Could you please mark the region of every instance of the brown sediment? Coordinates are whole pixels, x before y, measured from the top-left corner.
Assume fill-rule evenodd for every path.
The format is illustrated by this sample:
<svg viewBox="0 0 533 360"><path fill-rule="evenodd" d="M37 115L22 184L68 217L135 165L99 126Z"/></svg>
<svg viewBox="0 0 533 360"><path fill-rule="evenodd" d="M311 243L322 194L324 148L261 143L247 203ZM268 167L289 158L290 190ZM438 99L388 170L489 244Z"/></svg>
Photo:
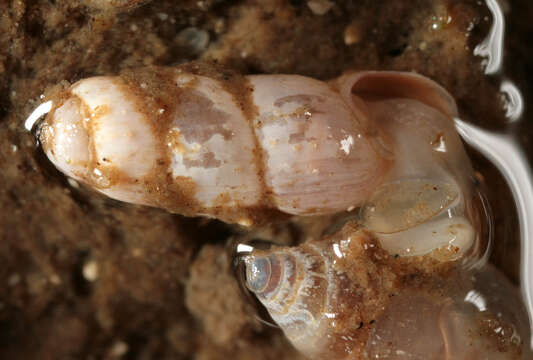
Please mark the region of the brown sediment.
<svg viewBox="0 0 533 360"><path fill-rule="evenodd" d="M213 152L208 152L203 154L201 159L196 160L192 160L184 157L183 162L184 166L188 168L193 167L201 167L206 169L209 168L215 168L220 167L221 163L221 161L215 158L215 156Z"/></svg>
<svg viewBox="0 0 533 360"><path fill-rule="evenodd" d="M167 139L176 110L179 105L182 94L182 90L176 85L175 80L177 72L175 68L149 67L124 71L119 78L122 85L123 93L132 98L131 102L139 113L143 115L151 129L159 156L151 171L140 180L146 195L146 203L186 215L194 215L202 207L195 198L196 188L194 181L187 177L173 177L170 167L171 163L170 149L167 144Z"/></svg>
<svg viewBox="0 0 533 360"><path fill-rule="evenodd" d="M353 224L348 223L341 231L341 235L332 237L340 239L351 239L348 247L344 249L342 258L336 258L332 270L343 275L336 278L337 295L333 307L339 312L339 316L335 318L336 326L332 331L336 340L333 351L340 358L341 354L346 354L346 346L356 354L362 354L362 344L366 344L372 326L370 322L378 316L388 304L390 295L402 284L397 280L400 275L391 268L390 263L391 256L380 248L376 240L367 232L362 232ZM332 240L333 244L339 240ZM352 337L351 341L346 337Z"/></svg>
<svg viewBox="0 0 533 360"><path fill-rule="evenodd" d="M76 97L79 104L80 105L79 110L82 115L82 118L89 118L89 122L85 126L86 130L88 134L88 148L89 160L87 164L87 173L84 177L85 181L89 184L96 187L96 189L104 188L109 187L96 182L94 176L94 170L99 168L97 152L95 142L95 131L96 125L93 118L93 115L88 105L79 97L71 93L71 96ZM108 180L110 184L113 181ZM111 175L110 173L105 175Z"/></svg>
<svg viewBox="0 0 533 360"><path fill-rule="evenodd" d="M123 358L223 360L303 360L279 330L259 325L252 315L238 308L247 304L236 288L222 255L228 231L221 223L185 218L148 207L120 206L98 195L70 186L37 150L32 137L21 128L25 117L38 103L42 89L67 79L70 83L85 76L116 74L124 68L136 68L152 64L171 66L196 58L217 59L221 64L245 74L270 73L302 74L320 79L332 79L347 70L362 69L414 70L435 79L452 93L459 104L463 118L484 128L507 129L508 121L501 103L500 75L485 76L482 56L473 56L473 49L488 35L493 19L485 3L476 0L340 1L323 17L311 13L305 0L243 1L197 0L153 1L134 9L112 6L130 3L126 0L99 1L106 6L96 10L87 7L99 0L67 1L0 1L0 314L0 357L7 359L107 358L115 355ZM520 248L517 218L505 180L487 160L471 151L476 169L485 177L496 223L492 259L518 285ZM511 10L505 14L504 66L501 76L515 83L527 102L531 94L528 36L533 14L532 1L519 0L508 2ZM319 219L306 217L274 225L285 234L296 223L298 231L291 237L274 232L273 239L290 245L321 233ZM210 44L200 55L184 51L173 40L185 26L210 33ZM532 152L530 106L521 119L513 124L526 153ZM359 42L346 47L344 35L345 27L356 20L365 36ZM85 280L81 273L82 265L88 260L100 264L99 279L93 283ZM446 8L452 22L434 31L432 27L437 8ZM250 216L259 215L264 209L250 209ZM367 318L361 329L373 326ZM188 284L186 307L183 285ZM262 234L257 229L248 236Z"/></svg>
<svg viewBox="0 0 533 360"><path fill-rule="evenodd" d="M185 153L187 149L186 148L183 144L181 140L181 133L179 129L174 128L169 130L169 132L165 140L166 140L167 146L173 150L181 154Z"/></svg>
<svg viewBox="0 0 533 360"><path fill-rule="evenodd" d="M493 347L497 352L504 353L511 359L521 359L522 352L521 345L525 342L529 342L529 339L522 339L517 333L517 328L506 319L502 319L501 314L495 314L491 312L479 313L476 317L476 322L472 325L472 329L470 335L474 338L489 338L488 345Z"/></svg>
<svg viewBox="0 0 533 360"><path fill-rule="evenodd" d="M250 129L254 145L253 154L255 166L257 170L257 177L261 186L261 198L258 202L258 207L263 207L267 209L277 209L272 196L274 190L266 184L266 155L258 139L256 128L254 124L254 119L259 115L259 111L253 101L253 94L254 88L246 78L242 77L237 77L237 81L233 81L225 79L223 85L234 97L235 104L241 109ZM265 215L271 212L271 210L267 210Z"/></svg>

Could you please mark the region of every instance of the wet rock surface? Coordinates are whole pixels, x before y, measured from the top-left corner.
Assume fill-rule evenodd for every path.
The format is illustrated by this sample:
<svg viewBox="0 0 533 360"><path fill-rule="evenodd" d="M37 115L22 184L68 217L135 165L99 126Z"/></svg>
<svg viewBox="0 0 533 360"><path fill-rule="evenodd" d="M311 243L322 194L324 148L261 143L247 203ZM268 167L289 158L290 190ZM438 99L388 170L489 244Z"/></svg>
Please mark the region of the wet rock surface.
<svg viewBox="0 0 533 360"><path fill-rule="evenodd" d="M32 135L24 129L24 120L50 87L91 75L115 74L129 68L150 65L176 65L192 60L213 61L242 73L294 73L327 80L348 70L372 69L413 70L437 80L456 97L463 118L485 128L504 129L508 127L500 81L512 79L529 99L531 66L526 60L531 50L527 45L533 6L526 1L512 1L506 14L507 26L504 76L485 76L483 58L473 55L473 50L489 33L492 19L485 2L448 0L384 1L217 1L110 1L84 0L67 2L11 0L0 3L0 359L116 358L137 359L294 359L299 357L280 332L258 323L238 289L224 245L236 229L214 221L186 218L149 208L120 205L64 178L47 162ZM485 160L473 153L474 165L487 189L496 222L493 260L513 281L518 281L519 245L517 241L517 222L510 195L497 171ZM526 152L531 155L531 127L525 114L517 126ZM305 221L294 227L292 236L282 235L286 243L306 237Z"/></svg>

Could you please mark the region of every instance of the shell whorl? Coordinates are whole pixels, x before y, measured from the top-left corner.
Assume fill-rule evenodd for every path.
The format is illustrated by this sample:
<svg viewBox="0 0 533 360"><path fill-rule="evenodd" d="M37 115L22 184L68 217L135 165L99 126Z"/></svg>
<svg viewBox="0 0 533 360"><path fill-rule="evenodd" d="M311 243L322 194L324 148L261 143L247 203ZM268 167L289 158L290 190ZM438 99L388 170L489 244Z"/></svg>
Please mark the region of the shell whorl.
<svg viewBox="0 0 533 360"><path fill-rule="evenodd" d="M361 323L367 323L379 313L389 297L389 287L393 282L394 277L388 267L378 267L375 262L379 258L387 258L386 253L376 245L375 240L369 233L352 223L348 223L340 232L326 239L304 243L296 247L277 248L267 251L254 251L245 260L246 269L249 276L256 270L263 267L254 265L255 259L263 259L272 256L280 259L287 258L291 272L274 279L276 290L267 295L256 293L257 297L266 308L274 321L278 324L294 346L303 353L314 359L328 358L337 359L347 359L360 354L368 337L368 328L362 328ZM279 261L281 269L278 273L283 273L284 261ZM248 281L253 283L255 278L248 277ZM249 289L253 290L253 286L248 285Z"/></svg>

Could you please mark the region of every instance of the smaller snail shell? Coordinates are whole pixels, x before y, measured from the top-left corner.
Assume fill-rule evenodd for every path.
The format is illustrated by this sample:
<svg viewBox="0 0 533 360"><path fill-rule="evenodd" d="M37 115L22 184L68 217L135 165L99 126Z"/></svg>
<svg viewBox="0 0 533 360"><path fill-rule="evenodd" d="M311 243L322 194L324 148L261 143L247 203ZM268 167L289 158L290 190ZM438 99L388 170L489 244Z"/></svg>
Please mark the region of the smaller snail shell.
<svg viewBox="0 0 533 360"><path fill-rule="evenodd" d="M267 309L273 319L282 329L288 338L296 348L311 358L356 359L355 354L360 354L368 336L368 329L361 329L361 322L368 323L379 310L381 305L387 300L388 289L394 276L387 267L378 267L368 255L367 250L386 256L369 234L359 229L352 224L347 224L341 232L327 239L305 243L297 247L274 248L268 251L255 251L245 258L247 286Z"/></svg>
<svg viewBox="0 0 533 360"><path fill-rule="evenodd" d="M527 315L514 288L497 270L489 266L478 272L438 271L433 262L425 263L411 257L399 258L391 256L382 250L371 234L349 222L340 232L328 238L307 242L296 247L276 247L267 251L254 251L244 258L247 286L257 297L294 346L311 359L357 360L378 358L397 359L411 358L420 359L529 359Z"/></svg>
<svg viewBox="0 0 533 360"><path fill-rule="evenodd" d="M279 252L272 252L267 255L254 254L245 259L247 285L267 308L274 321L283 329L285 333L297 348L301 338L307 341L315 336L322 326L322 314L327 311L327 302L324 297L327 293L329 278L324 258L321 254L321 250L311 245L298 248L285 249ZM316 338L313 342L314 346L319 347L323 345L321 338ZM307 342L306 347L310 346Z"/></svg>

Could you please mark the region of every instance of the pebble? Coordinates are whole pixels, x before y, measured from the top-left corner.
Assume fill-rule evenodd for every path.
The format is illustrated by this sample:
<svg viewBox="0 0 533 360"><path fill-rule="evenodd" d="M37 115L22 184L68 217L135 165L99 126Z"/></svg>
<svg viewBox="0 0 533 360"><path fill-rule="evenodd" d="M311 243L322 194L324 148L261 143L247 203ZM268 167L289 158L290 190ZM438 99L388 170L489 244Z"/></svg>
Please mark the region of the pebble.
<svg viewBox="0 0 533 360"><path fill-rule="evenodd" d="M8 279L8 285L11 286L17 286L15 285L19 284L21 278L19 274L15 273L11 275L10 275Z"/></svg>
<svg viewBox="0 0 533 360"><path fill-rule="evenodd" d="M50 283L57 286L61 284L61 278L56 274L52 274L49 279Z"/></svg>
<svg viewBox="0 0 533 360"><path fill-rule="evenodd" d="M330 1L326 0L311 0L307 2L307 4L310 9L315 15L320 15L318 16L325 15L334 5L334 3Z"/></svg>
<svg viewBox="0 0 533 360"><path fill-rule="evenodd" d="M93 260L90 261L84 264L82 271L84 278L88 281L93 282L97 280L99 271L97 262Z"/></svg>
<svg viewBox="0 0 533 360"><path fill-rule="evenodd" d="M79 183L75 180L71 178L67 178L67 181L68 183L72 188L79 189Z"/></svg>
<svg viewBox="0 0 533 360"><path fill-rule="evenodd" d="M160 12L161 13L157 13L157 17L162 21L166 21L168 18L168 14Z"/></svg>
<svg viewBox="0 0 533 360"><path fill-rule="evenodd" d="M214 28L215 33L219 34L223 33L226 29L226 23L225 19L221 18L215 21Z"/></svg>
<svg viewBox="0 0 533 360"><path fill-rule="evenodd" d="M123 341L116 341L112 346L109 352L110 357L118 358L123 356L128 352L129 348L128 344Z"/></svg>
<svg viewBox="0 0 533 360"><path fill-rule="evenodd" d="M177 36L176 40L180 45L185 47L191 50L195 53L199 53L203 51L207 47L209 43L209 34L207 31L193 27L188 27L181 31Z"/></svg>
<svg viewBox="0 0 533 360"><path fill-rule="evenodd" d="M347 46L348 46L359 43L362 40L363 34L362 28L360 23L356 22L352 22L345 28L344 33L344 41Z"/></svg>

